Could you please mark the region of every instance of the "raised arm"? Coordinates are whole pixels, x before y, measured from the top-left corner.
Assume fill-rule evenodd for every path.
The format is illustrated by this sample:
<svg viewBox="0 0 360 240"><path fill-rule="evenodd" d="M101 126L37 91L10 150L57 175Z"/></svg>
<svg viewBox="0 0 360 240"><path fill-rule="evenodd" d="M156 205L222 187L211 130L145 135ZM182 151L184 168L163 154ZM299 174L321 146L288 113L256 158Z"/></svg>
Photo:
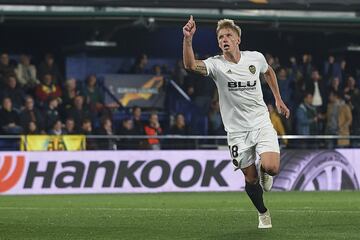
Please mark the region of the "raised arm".
<svg viewBox="0 0 360 240"><path fill-rule="evenodd" d="M203 61L199 60L196 60L192 46L192 41L194 34L196 30L196 24L194 20L193 21L193 16L190 16L190 18L186 25L183 28L184 39L183 40L183 63L186 70L189 70L202 75L206 76L207 74L207 70L205 65Z"/></svg>
<svg viewBox="0 0 360 240"><path fill-rule="evenodd" d="M279 113L285 115L286 118L289 118L290 114L290 112L289 110L282 100L277 82L276 74L275 73L271 66L268 66L268 70L264 73L265 79L269 86L274 96L277 109Z"/></svg>

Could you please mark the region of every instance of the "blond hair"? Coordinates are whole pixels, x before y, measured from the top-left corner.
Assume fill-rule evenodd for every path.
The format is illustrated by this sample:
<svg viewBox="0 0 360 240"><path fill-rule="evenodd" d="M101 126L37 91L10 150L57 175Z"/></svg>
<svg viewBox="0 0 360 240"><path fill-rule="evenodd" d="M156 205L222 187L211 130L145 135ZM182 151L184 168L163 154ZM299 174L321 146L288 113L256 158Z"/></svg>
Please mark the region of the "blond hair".
<svg viewBox="0 0 360 240"><path fill-rule="evenodd" d="M228 19L221 19L223 20L219 20L217 24L216 35L222 29L226 28L230 28L231 29L237 33L240 38L241 36L241 28L237 25L234 22L234 20Z"/></svg>

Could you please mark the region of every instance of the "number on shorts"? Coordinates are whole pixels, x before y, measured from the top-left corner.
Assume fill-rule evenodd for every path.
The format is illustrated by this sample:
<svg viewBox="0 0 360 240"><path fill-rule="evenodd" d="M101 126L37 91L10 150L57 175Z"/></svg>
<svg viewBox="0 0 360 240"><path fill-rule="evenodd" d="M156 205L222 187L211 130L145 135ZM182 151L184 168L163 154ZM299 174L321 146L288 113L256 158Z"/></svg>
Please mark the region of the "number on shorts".
<svg viewBox="0 0 360 240"><path fill-rule="evenodd" d="M229 148L231 152L231 154L233 158L237 158L239 156L238 151L238 146L236 145L232 145L234 146L229 146Z"/></svg>

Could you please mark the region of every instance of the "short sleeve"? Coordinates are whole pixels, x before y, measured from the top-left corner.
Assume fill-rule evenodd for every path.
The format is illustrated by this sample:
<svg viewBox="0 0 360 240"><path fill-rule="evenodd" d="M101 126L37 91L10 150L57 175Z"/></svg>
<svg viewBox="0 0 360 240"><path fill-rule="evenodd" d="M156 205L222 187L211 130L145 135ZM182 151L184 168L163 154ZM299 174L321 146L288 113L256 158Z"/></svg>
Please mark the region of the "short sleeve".
<svg viewBox="0 0 360 240"><path fill-rule="evenodd" d="M203 61L206 67L208 76L209 76L214 79L215 79L215 71L216 67L215 60L213 57L211 57L204 60Z"/></svg>
<svg viewBox="0 0 360 240"><path fill-rule="evenodd" d="M263 54L261 53L259 53L259 61L260 71L261 73L265 73L268 69L268 64Z"/></svg>

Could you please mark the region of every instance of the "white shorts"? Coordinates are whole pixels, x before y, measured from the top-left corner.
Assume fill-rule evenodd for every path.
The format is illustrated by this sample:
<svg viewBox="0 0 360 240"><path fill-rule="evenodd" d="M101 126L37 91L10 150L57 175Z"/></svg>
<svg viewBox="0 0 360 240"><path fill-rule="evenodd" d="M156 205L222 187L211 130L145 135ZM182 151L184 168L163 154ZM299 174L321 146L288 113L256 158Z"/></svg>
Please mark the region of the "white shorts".
<svg viewBox="0 0 360 240"><path fill-rule="evenodd" d="M240 169L246 168L255 163L256 159L256 154L260 155L265 152L275 152L280 153L279 145L278 141L277 134L272 125L271 125L252 131L233 133L229 133L227 137L231 158L233 159L233 163L235 170Z"/></svg>

